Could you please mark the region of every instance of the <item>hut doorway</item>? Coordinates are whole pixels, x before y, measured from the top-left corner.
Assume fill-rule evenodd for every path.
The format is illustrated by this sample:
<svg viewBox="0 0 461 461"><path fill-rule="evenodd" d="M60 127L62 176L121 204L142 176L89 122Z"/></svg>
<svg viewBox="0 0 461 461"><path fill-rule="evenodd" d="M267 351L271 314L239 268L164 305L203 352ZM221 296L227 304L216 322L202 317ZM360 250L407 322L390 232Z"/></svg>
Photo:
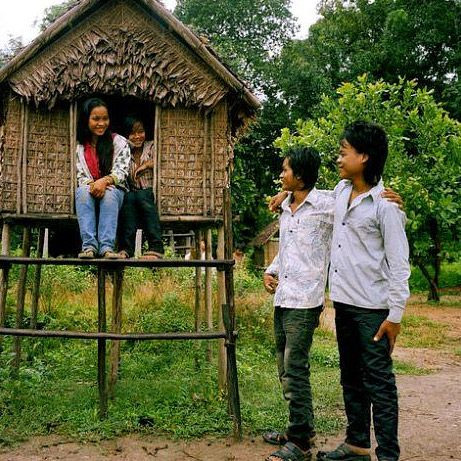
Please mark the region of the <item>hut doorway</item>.
<svg viewBox="0 0 461 461"><path fill-rule="evenodd" d="M110 124L112 132L119 134L126 137L128 133L124 133L123 124L125 117L130 116L136 116L142 120L146 131L146 140L152 140L153 138L155 125L155 104L150 102L141 100L133 97L126 97L111 95L96 94L83 99L79 100L77 106L79 114L83 103L83 102L91 97L97 97L103 100L108 106L110 118Z"/></svg>

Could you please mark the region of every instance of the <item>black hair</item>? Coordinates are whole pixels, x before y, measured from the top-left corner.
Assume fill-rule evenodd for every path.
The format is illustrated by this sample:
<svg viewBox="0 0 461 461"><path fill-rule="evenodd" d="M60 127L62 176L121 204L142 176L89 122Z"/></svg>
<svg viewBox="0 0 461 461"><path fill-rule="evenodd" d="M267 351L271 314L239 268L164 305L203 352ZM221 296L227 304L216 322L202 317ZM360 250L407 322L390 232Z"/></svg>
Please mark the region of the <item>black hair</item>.
<svg viewBox="0 0 461 461"><path fill-rule="evenodd" d="M127 138L128 138L132 131L135 124L140 123L144 128L145 130L145 124L141 117L132 114L125 117L122 123L122 135Z"/></svg>
<svg viewBox="0 0 461 461"><path fill-rule="evenodd" d="M294 176L302 180L306 189L312 189L314 186L318 178L318 171L321 163L320 156L317 150L311 147L301 146L290 146L285 152L285 156L288 160L290 166L293 172Z"/></svg>
<svg viewBox="0 0 461 461"><path fill-rule="evenodd" d="M97 107L104 107L108 109L107 105L101 98L90 98L84 102L80 111L78 124L77 127L77 139L79 143L83 145L86 143L91 141L92 135L88 126L90 115L93 109ZM99 159L99 164L102 177L111 173L113 161L113 143L112 134L109 127L102 136L99 137L96 147L96 151Z"/></svg>
<svg viewBox="0 0 461 461"><path fill-rule="evenodd" d="M363 173L366 183L373 186L377 185L381 178L384 168L388 153L388 141L387 136L383 128L376 124L363 121L356 121L346 126L342 136L356 151L362 154L367 154L368 158Z"/></svg>

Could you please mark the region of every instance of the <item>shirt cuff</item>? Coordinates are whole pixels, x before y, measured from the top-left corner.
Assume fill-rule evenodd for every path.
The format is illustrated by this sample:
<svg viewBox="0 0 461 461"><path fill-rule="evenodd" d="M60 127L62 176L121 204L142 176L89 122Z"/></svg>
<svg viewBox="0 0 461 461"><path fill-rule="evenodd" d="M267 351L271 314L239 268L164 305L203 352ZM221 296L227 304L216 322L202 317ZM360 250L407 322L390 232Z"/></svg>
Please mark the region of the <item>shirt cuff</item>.
<svg viewBox="0 0 461 461"><path fill-rule="evenodd" d="M387 318L387 320L393 323L400 323L403 316L404 310L400 308L396 307L392 308L391 307L389 314Z"/></svg>

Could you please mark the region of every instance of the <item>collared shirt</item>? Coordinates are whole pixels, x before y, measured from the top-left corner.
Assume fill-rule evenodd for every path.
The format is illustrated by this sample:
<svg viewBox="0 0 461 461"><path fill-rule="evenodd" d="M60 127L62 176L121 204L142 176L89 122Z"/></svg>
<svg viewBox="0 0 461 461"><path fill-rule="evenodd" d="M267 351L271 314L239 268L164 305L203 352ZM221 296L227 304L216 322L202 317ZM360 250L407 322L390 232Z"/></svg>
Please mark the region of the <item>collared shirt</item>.
<svg viewBox="0 0 461 461"><path fill-rule="evenodd" d="M136 169L144 163L150 161L154 159L154 141L145 141L139 163L137 164L133 155L133 146L131 152L131 158L129 178L129 182L130 188L136 190L149 188L153 188L153 180L154 174L152 168L147 168L140 173L135 180L135 173Z"/></svg>
<svg viewBox="0 0 461 461"><path fill-rule="evenodd" d="M330 288L330 299L334 301L370 309L389 309L388 321L400 323L409 294L408 279L410 274L408 241L405 232L406 217L396 204L382 198L381 194L384 188L382 182L367 192L356 197L349 206L348 202L352 191L352 182L343 179L335 188L336 201L329 282Z"/></svg>
<svg viewBox="0 0 461 461"><path fill-rule="evenodd" d="M271 264L265 272L279 277L274 299L274 305L286 308L313 308L323 304L328 270L333 223L334 199L331 193L320 191L314 188L309 193L293 214L290 207L292 197L290 193L281 205L279 251Z"/></svg>

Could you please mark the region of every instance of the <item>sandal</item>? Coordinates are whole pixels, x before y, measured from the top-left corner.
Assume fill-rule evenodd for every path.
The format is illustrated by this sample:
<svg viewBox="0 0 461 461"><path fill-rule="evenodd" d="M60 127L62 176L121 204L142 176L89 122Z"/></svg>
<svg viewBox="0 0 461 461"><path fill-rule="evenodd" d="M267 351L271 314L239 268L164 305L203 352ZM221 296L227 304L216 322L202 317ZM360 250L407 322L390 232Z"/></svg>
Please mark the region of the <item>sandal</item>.
<svg viewBox="0 0 461 461"><path fill-rule="evenodd" d="M78 258L81 259L91 259L95 258L96 254L96 251L92 249L84 249L83 251L78 254Z"/></svg>
<svg viewBox="0 0 461 461"><path fill-rule="evenodd" d="M371 455L361 455L353 452L349 446L345 443L341 443L337 448L333 450L328 452L320 451L317 454L317 460L320 461L371 461Z"/></svg>
<svg viewBox="0 0 461 461"><path fill-rule="evenodd" d="M262 437L265 442L274 445L283 445L288 442L288 438L286 434L278 431L270 431L263 434ZM312 447L315 445L316 439L316 435L314 431L308 438L309 446Z"/></svg>
<svg viewBox="0 0 461 461"><path fill-rule="evenodd" d="M103 258L106 259L119 259L120 257L119 253L115 252L111 250L106 250L102 255Z"/></svg>
<svg viewBox="0 0 461 461"><path fill-rule="evenodd" d="M265 461L279 461L277 460L286 461L312 461L312 452L309 450L303 451L292 442L289 441L278 450L267 457Z"/></svg>

